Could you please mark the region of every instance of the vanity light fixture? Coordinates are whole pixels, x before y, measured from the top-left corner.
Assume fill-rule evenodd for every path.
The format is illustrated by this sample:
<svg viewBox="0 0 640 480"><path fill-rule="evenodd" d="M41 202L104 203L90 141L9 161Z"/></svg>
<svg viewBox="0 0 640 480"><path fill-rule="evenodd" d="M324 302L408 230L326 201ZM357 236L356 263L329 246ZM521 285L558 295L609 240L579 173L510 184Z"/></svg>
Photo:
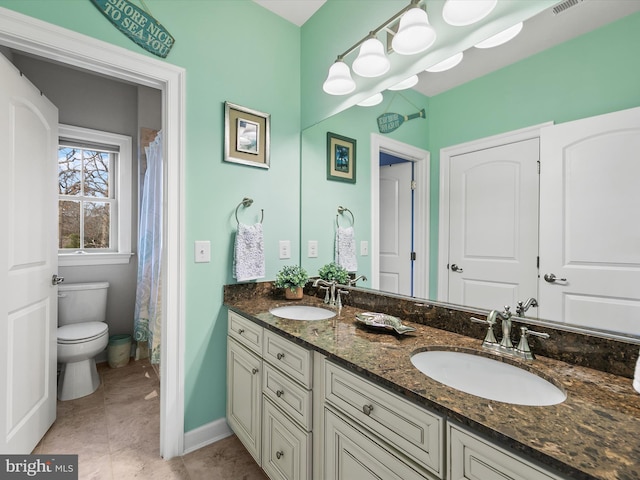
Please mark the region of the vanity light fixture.
<svg viewBox="0 0 640 480"><path fill-rule="evenodd" d="M327 93L333 95L345 95L354 91L356 87L355 81L352 79L349 67L342 59L343 58L339 57L332 65L329 70L328 76L323 85L323 90Z"/></svg>
<svg viewBox="0 0 640 480"><path fill-rule="evenodd" d="M395 91L403 90L408 89L414 86L418 83L418 76L416 75L412 75L412 76L398 83L393 86L388 88L388 90Z"/></svg>
<svg viewBox="0 0 640 480"><path fill-rule="evenodd" d="M475 45L476 48L486 49L487 48L492 48L503 44L509 41L519 34L523 27L523 21L518 23L497 34Z"/></svg>
<svg viewBox="0 0 640 480"><path fill-rule="evenodd" d="M383 100L383 94L381 93L376 93L376 94L361 102L356 105L364 107L374 106L380 104Z"/></svg>
<svg viewBox="0 0 640 480"><path fill-rule="evenodd" d="M346 51L338 56L334 64L330 67L328 75L323 85L323 90L327 93L333 95L345 95L355 91L355 82L351 76L351 68L343 61L345 57L360 48L358 56L353 63L352 68L357 75L364 77L376 77L386 74L390 68L390 62L386 55L384 46L377 36L383 30L393 36L391 47L397 54L410 55L424 51L435 42L436 32L429 23L425 8L419 5L426 0L411 0L409 5L401 10Z"/></svg>
<svg viewBox="0 0 640 480"><path fill-rule="evenodd" d="M372 31L368 38L360 47L359 55L354 61L352 65L353 72L362 77L377 77L383 75L389 71L390 67L390 60L385 56L384 47L381 41L376 38Z"/></svg>
<svg viewBox="0 0 640 480"><path fill-rule="evenodd" d="M456 54L426 69L427 73L428 72L434 73L441 72L448 70L458 65L462 61L463 57L463 51Z"/></svg>
<svg viewBox="0 0 640 480"><path fill-rule="evenodd" d="M468 26L481 20L491 13L497 4L497 0L446 0L442 13L443 19L449 24L453 26Z"/></svg>

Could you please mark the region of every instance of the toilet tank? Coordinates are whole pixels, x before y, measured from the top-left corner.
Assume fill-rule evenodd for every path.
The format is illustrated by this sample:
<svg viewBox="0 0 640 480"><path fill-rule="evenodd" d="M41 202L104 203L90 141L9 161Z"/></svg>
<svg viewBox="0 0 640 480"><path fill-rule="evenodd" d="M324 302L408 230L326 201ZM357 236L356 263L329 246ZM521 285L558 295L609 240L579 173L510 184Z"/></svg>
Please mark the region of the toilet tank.
<svg viewBox="0 0 640 480"><path fill-rule="evenodd" d="M105 322L106 316L107 290L108 292L109 282L90 282L92 283L60 284L58 287L58 325L60 326L77 323L88 322Z"/></svg>

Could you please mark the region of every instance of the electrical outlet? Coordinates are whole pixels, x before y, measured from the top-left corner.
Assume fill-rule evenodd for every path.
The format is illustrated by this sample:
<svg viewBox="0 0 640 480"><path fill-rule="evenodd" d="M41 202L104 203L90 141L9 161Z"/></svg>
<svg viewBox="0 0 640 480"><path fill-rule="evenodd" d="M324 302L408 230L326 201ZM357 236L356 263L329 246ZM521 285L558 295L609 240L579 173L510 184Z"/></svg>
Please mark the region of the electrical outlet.
<svg viewBox="0 0 640 480"><path fill-rule="evenodd" d="M211 257L210 254L211 250L210 241L195 241L194 248L195 263L205 263L210 262Z"/></svg>
<svg viewBox="0 0 640 480"><path fill-rule="evenodd" d="M368 256L368 241L364 240L360 242L360 255L363 256Z"/></svg>
<svg viewBox="0 0 640 480"><path fill-rule="evenodd" d="M291 253L290 248L291 248L289 240L283 240L279 241L279 258L282 259L290 259L291 257Z"/></svg>
<svg viewBox="0 0 640 480"><path fill-rule="evenodd" d="M308 258L317 258L318 256L318 241L314 240L309 240L308 243Z"/></svg>

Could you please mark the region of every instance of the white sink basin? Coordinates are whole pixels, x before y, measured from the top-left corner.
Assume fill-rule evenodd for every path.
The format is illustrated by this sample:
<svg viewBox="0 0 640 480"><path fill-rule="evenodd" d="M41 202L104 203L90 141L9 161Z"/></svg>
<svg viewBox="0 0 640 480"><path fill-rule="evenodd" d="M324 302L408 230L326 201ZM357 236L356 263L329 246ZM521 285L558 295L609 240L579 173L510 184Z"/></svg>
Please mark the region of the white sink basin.
<svg viewBox="0 0 640 480"><path fill-rule="evenodd" d="M488 399L513 404L535 406L546 406L561 403L566 399L566 394L559 388L548 381L533 373L504 362L478 355L446 350L431 350L419 352L411 356L411 363L424 374L437 381L464 392Z"/></svg>
<svg viewBox="0 0 640 480"><path fill-rule="evenodd" d="M270 310L270 313L281 318L296 320L311 321L320 320L324 320L332 318L337 314L334 311L319 307L300 305L286 305L288 306L277 307Z"/></svg>

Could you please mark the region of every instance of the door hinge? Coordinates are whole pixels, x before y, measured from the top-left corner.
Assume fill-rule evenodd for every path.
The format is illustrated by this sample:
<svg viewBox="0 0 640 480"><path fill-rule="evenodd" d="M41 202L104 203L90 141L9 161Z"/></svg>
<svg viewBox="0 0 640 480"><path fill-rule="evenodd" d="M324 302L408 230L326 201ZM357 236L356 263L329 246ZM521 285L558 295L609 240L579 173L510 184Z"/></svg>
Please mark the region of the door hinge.
<svg viewBox="0 0 640 480"><path fill-rule="evenodd" d="M415 190L417 188L417 184L415 180L412 180L411 183L411 190Z"/></svg>
<svg viewBox="0 0 640 480"><path fill-rule="evenodd" d="M537 267L539 270L540 266L540 258L541 257L537 256Z"/></svg>
<svg viewBox="0 0 640 480"><path fill-rule="evenodd" d="M416 252L411 252L410 256L411 260L411 261L415 261L416 259Z"/></svg>
<svg viewBox="0 0 640 480"><path fill-rule="evenodd" d="M541 168L541 163L539 159L537 162L537 173L540 174Z"/></svg>

